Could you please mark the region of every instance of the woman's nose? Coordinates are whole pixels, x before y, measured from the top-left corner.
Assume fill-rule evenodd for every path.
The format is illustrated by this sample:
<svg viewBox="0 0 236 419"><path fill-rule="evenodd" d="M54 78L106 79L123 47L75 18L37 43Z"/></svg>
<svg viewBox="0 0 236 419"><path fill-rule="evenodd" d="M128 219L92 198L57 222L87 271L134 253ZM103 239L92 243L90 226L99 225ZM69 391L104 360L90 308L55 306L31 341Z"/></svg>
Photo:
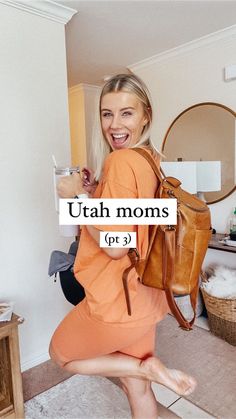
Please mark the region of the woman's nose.
<svg viewBox="0 0 236 419"><path fill-rule="evenodd" d="M114 115L111 122L111 128L113 128L113 129L121 127L122 123L121 125L121 119L119 115Z"/></svg>

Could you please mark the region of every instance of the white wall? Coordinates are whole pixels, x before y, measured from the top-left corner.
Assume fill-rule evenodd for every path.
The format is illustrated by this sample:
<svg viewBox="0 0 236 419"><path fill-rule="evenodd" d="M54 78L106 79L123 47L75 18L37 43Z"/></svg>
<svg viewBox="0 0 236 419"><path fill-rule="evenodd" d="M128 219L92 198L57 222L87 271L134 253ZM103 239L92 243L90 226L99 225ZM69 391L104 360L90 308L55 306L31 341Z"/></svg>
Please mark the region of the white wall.
<svg viewBox="0 0 236 419"><path fill-rule="evenodd" d="M142 78L147 84L151 92L154 104L155 114L153 132L152 138L160 148L165 135L168 128L174 119L185 109L195 104L209 101L221 103L236 111L236 80L229 82L225 82L223 76L223 71L224 67L231 64L235 64L236 56L236 27L230 30L226 30L214 36L211 36L174 51L132 66L129 68ZM228 230L228 220L232 209L236 204L236 193L233 193L231 196L220 202L211 206L213 225L216 230L223 233Z"/></svg>
<svg viewBox="0 0 236 419"><path fill-rule="evenodd" d="M0 4L1 23L0 28L0 49L1 65L0 90L1 94L0 107L1 175L0 179L1 201L0 211L1 223L0 253L1 259L0 301L14 300L16 304L15 312L25 318L24 324L19 327L22 365L24 370L47 359L48 344L53 330L71 306L65 302L58 283L54 284L47 274L50 252L55 249L66 250L71 240L60 237L58 231L57 218L55 213L52 180L52 152L56 155L59 164L70 164L68 108L67 103L67 85L64 25L47 19Z"/></svg>

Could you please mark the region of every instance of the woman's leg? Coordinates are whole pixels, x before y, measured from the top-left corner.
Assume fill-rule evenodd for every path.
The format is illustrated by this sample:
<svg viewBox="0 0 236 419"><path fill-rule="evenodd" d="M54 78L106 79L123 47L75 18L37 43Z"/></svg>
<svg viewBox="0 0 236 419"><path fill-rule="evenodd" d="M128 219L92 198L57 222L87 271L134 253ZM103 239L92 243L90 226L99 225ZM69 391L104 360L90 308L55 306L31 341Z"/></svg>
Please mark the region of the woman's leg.
<svg viewBox="0 0 236 419"><path fill-rule="evenodd" d="M158 411L157 402L155 396L151 387L151 382L146 380L127 377L129 378L120 378L122 388L126 394L129 402L132 415L132 419L144 419L142 418L151 419L158 419Z"/></svg>
<svg viewBox="0 0 236 419"><path fill-rule="evenodd" d="M158 358L152 356L144 360L129 355L123 354L118 352L90 359L80 360L75 360L67 362L55 352L50 344L50 356L55 362L66 370L75 374L88 375L99 375L109 377L121 377L125 378L129 377L151 381L164 385L180 395L188 395L193 392L196 386L196 381L191 376L187 375L180 371L166 368Z"/></svg>
<svg viewBox="0 0 236 419"><path fill-rule="evenodd" d="M152 356L153 352L155 335L155 326L135 328L120 328L111 326L91 319L86 309L86 304L82 302L74 308L63 320L55 331L50 344L50 355L58 364L70 372L87 375L98 375L110 377L118 377L125 378L130 377L160 383L181 395L186 395L191 393L194 389L196 384L194 379L180 371L169 369L164 366L159 359Z"/></svg>
<svg viewBox="0 0 236 419"><path fill-rule="evenodd" d="M150 419L157 419L157 404L151 388L151 381L155 381L165 385L180 394L190 393L195 388L195 381L190 377L182 373L167 369L157 358L153 357L156 326L136 328L117 328L92 320L87 314L82 301L79 308L74 308L59 325L54 334L50 346L50 355L60 366L73 373L89 375L98 375L110 377L119 377L122 383L122 387L125 391L129 401L132 413L134 419L147 418L147 412Z"/></svg>
<svg viewBox="0 0 236 419"><path fill-rule="evenodd" d="M131 377L120 377L121 386L125 393L128 399L133 419L154 419L158 418L158 405L149 380L133 378ZM155 344L156 338L156 326L154 325L148 332L139 339L132 344L123 348L121 352L124 354L132 356L143 360L149 357L154 355Z"/></svg>

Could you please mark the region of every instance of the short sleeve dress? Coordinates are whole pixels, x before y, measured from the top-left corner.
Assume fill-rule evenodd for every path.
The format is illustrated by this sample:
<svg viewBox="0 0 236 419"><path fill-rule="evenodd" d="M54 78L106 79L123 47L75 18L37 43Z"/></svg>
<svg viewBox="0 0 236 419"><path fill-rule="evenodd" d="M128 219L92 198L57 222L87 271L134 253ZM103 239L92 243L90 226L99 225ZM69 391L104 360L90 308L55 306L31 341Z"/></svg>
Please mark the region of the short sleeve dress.
<svg viewBox="0 0 236 419"><path fill-rule="evenodd" d="M130 266L130 261L127 255L118 260L111 259L95 241L84 226L81 233L79 247L74 266L75 277L84 286L86 298L71 311L60 324L54 333L52 340L52 345L55 352L59 352L60 356L67 361L74 359L88 359L118 351L141 358L154 353L155 326L166 314L169 310L164 291L142 285L139 281L135 269L130 271L128 283L132 312L131 317L128 313L122 279L122 275L125 269ZM140 155L130 149L115 150L106 157L101 178L93 198L153 198L157 187L157 179L148 162ZM135 226L131 225L118 226L106 225L98 225L94 226L101 231L136 231L137 247L142 259L146 256L148 245L148 226L144 225Z"/></svg>

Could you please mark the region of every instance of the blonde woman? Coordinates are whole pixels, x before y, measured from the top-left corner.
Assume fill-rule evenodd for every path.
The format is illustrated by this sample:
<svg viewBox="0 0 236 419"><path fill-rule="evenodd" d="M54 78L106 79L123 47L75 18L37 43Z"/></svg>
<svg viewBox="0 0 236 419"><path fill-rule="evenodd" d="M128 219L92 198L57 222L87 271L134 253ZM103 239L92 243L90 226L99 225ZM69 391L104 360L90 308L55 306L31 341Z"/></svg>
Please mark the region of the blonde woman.
<svg viewBox="0 0 236 419"><path fill-rule="evenodd" d="M134 269L130 272L128 285L131 300L132 316L128 316L122 280L123 271L131 264L125 248L99 248L99 231L135 231L137 235L137 248L143 259L148 249L148 226L96 226L83 226L74 268L75 276L84 287L86 295L85 299L72 310L59 325L52 338L50 346L50 355L62 368L73 373L111 377L119 377L129 402L133 418L158 418L157 403L151 388L152 381L162 384L180 395L188 395L194 390L196 383L194 379L180 371L166 368L154 354L155 332L157 323L162 320L169 310L165 296L163 291L143 286L138 280L137 275ZM63 179L59 188L60 195L65 198L77 196L87 191L94 198L153 198L159 182L150 166L142 156L132 151L132 147L145 147L156 161L160 163L160 154L153 145L150 138L150 131L152 120L152 109L150 95L144 83L137 76L120 74L110 79L102 89L99 106L100 131L94 149L96 163L95 180L90 170L86 169L82 179L77 174Z"/></svg>

